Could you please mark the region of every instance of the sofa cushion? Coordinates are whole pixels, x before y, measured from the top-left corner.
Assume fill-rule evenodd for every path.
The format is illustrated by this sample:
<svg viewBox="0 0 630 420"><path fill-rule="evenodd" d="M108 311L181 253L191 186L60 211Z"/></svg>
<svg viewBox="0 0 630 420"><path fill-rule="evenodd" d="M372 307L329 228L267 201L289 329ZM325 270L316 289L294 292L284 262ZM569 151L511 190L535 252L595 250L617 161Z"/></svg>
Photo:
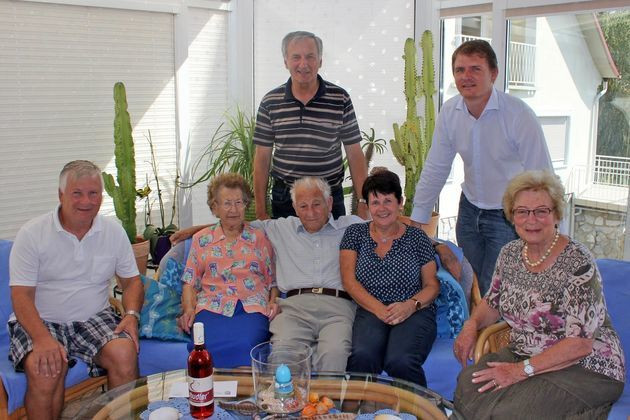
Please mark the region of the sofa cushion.
<svg viewBox="0 0 630 420"><path fill-rule="evenodd" d="M469 318L469 312L466 297L461 286L443 267L439 267L437 274L438 279L440 282L440 293L435 301L437 308L436 320L437 324L437 338L455 338L460 331L464 322Z"/></svg>
<svg viewBox="0 0 630 420"><path fill-rule="evenodd" d="M186 341L190 341L190 337L177 326L176 319L181 313L181 297L176 290L166 284L151 279L145 276L141 276L144 285L145 291L144 301L140 316L140 336L144 338L155 338L165 340Z"/></svg>
<svg viewBox="0 0 630 420"><path fill-rule="evenodd" d="M461 366L453 354L453 349L454 339L446 338L437 338L423 366L427 380L427 387L452 401L456 386L457 376L461 370Z"/></svg>
<svg viewBox="0 0 630 420"><path fill-rule="evenodd" d="M157 373L181 369L186 369L189 352L187 348L187 343L175 341L166 341L155 339L140 339L140 352L138 356L139 364L139 372L140 376L145 376Z"/></svg>
<svg viewBox="0 0 630 420"><path fill-rule="evenodd" d="M169 287L173 289L177 294L181 296L183 284L181 280L183 274L185 261L184 264L174 258L166 256L165 255L166 262L162 265L161 265L159 277L158 279L160 283Z"/></svg>
<svg viewBox="0 0 630 420"><path fill-rule="evenodd" d="M3 298L0 301L0 345L8 345L9 341L8 330L6 325L10 315L13 312L10 295L9 279L9 260L10 252L13 242L5 240L0 240L0 294Z"/></svg>
<svg viewBox="0 0 630 420"><path fill-rule="evenodd" d="M613 326L619 335L625 355L626 378L630 378L630 317L628 314L628 304L630 301L630 262L610 259L599 259L596 261L602 277L604 295L611 320ZM608 418L611 419L620 419L626 420L630 410L630 387L626 384L623 394L620 398L613 406Z"/></svg>

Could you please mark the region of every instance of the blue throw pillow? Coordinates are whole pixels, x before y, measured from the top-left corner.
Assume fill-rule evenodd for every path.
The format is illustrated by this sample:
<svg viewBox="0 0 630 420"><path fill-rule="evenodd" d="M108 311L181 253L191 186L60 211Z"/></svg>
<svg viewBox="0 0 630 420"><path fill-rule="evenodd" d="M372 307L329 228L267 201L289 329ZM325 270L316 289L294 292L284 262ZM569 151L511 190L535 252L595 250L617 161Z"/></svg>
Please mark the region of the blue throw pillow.
<svg viewBox="0 0 630 420"><path fill-rule="evenodd" d="M184 269L184 265L179 262L173 258L168 258L165 265L164 265L159 277L159 283L168 286L173 289L181 296L182 290L182 283L181 279L183 274Z"/></svg>
<svg viewBox="0 0 630 420"><path fill-rule="evenodd" d="M140 316L140 336L143 338L155 338L164 340L183 341L188 342L191 338L177 326L176 318L181 312L181 297L176 290L165 284L162 284L145 276L141 276L145 290L144 302Z"/></svg>
<svg viewBox="0 0 630 420"><path fill-rule="evenodd" d="M442 338L455 338L460 331L464 323L469 318L469 312L466 297L461 286L444 268L440 267L437 273L438 280L440 281L440 293L435 301L437 308L436 322L437 324L437 337Z"/></svg>

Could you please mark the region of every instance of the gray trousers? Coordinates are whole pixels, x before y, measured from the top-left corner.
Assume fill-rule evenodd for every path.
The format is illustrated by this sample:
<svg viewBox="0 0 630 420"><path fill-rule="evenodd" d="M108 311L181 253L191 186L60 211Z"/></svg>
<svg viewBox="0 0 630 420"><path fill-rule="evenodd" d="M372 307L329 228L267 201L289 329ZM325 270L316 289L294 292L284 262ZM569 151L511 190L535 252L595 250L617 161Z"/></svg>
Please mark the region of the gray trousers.
<svg viewBox="0 0 630 420"><path fill-rule="evenodd" d="M347 360L351 350L352 328L357 304L346 299L332 296L309 294L304 294L278 300L281 311L273 320L270 325L273 340L296 340L308 345L313 349L312 367L314 371L334 371L341 372L345 371Z"/></svg>

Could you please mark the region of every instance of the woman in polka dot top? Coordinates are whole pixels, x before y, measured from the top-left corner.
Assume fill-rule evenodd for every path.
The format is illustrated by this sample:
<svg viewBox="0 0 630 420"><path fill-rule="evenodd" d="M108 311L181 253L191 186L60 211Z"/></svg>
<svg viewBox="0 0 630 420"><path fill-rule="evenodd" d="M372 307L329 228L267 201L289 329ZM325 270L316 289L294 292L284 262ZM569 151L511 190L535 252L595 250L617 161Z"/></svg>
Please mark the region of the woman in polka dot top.
<svg viewBox="0 0 630 420"><path fill-rule="evenodd" d="M382 171L369 176L363 184L362 195L368 206L372 221L348 226L340 246L340 261L343 286L359 305L354 322L352 350L346 370L358 372L380 373L384 370L389 375L426 386L426 380L422 365L429 353L436 337L436 309L433 302L439 293L439 283L436 276L437 268L431 241L422 230L402 223L398 219L402 206L402 190L398 176L391 171Z"/></svg>

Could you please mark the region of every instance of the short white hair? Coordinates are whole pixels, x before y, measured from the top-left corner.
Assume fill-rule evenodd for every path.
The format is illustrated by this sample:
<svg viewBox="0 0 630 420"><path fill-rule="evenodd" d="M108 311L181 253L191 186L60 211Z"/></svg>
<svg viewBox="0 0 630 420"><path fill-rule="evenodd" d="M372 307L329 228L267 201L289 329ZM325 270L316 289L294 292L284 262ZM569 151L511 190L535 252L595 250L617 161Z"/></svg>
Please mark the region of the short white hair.
<svg viewBox="0 0 630 420"><path fill-rule="evenodd" d="M102 193L104 184L103 182L101 169L98 166L91 162L86 160L76 160L70 162L65 165L60 173L59 180L59 191L63 193L66 189L68 177L72 175L75 180L86 176L93 177L99 177Z"/></svg>
<svg viewBox="0 0 630 420"><path fill-rule="evenodd" d="M296 192L298 188L317 188L321 192L326 202L331 196L331 190L330 186L326 181L321 178L315 177L304 177L295 181L292 186L290 192L292 201L295 205L296 199Z"/></svg>

